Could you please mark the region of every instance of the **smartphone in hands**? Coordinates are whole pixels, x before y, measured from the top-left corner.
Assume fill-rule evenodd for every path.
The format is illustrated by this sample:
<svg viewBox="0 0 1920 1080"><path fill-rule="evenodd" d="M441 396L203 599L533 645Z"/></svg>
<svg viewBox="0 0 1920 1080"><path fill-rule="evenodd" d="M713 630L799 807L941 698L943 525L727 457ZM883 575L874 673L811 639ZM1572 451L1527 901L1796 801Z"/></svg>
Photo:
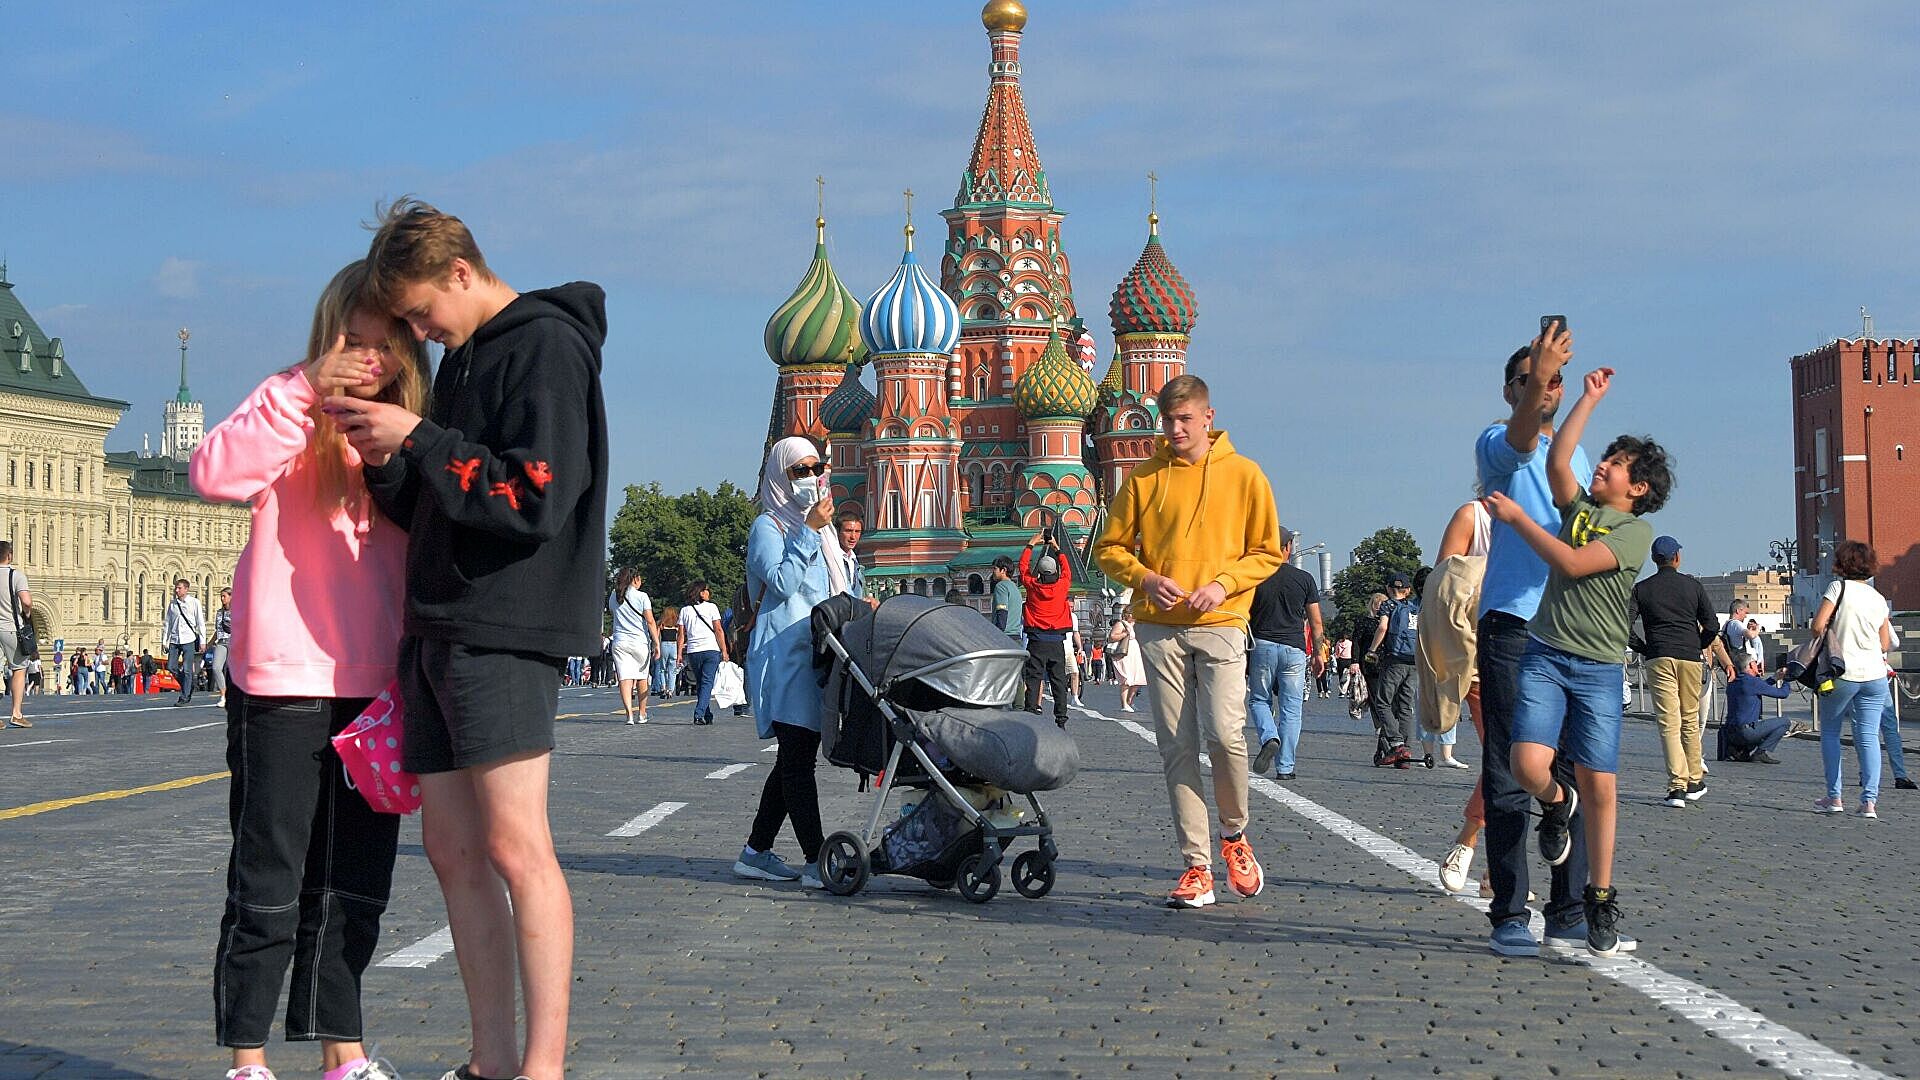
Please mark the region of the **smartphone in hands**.
<svg viewBox="0 0 1920 1080"><path fill-rule="evenodd" d="M1564 314L1554 314L1552 315L1542 315L1540 319L1540 329L1543 336L1554 329L1556 322L1560 331L1565 331L1569 329L1567 318Z"/></svg>

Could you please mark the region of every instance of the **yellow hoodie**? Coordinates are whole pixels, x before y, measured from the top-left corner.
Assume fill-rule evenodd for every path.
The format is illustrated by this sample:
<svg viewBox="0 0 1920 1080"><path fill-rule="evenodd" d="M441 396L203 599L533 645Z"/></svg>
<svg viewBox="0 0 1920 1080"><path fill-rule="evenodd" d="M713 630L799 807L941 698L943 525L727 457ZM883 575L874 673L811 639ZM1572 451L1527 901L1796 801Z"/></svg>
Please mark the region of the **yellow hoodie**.
<svg viewBox="0 0 1920 1080"><path fill-rule="evenodd" d="M1105 530L1095 545L1095 558L1106 575L1134 590L1133 611L1137 621L1175 626L1248 624L1254 588L1283 565L1277 513L1271 487L1258 465L1234 451L1225 431L1214 430L1209 451L1201 463L1193 466L1175 457L1164 438L1157 438L1155 454L1128 475L1113 501ZM1169 577L1189 593L1212 581L1220 583L1228 595L1216 610L1200 614L1183 604L1162 612L1147 596L1142 586L1149 572Z"/></svg>

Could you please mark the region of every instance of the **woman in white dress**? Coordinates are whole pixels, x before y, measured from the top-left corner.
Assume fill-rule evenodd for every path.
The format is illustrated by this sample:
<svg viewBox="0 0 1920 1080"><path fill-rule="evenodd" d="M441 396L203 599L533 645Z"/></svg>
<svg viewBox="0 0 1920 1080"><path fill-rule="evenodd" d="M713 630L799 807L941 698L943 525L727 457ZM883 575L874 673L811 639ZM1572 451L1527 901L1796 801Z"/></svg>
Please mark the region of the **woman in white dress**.
<svg viewBox="0 0 1920 1080"><path fill-rule="evenodd" d="M1106 650L1107 662L1119 676L1122 688L1122 712L1134 712L1133 701L1146 682L1144 665L1138 654L1138 642L1135 634L1134 617L1129 609L1121 619L1114 622L1107 639Z"/></svg>
<svg viewBox="0 0 1920 1080"><path fill-rule="evenodd" d="M613 626L611 649L627 725L647 723L648 688L652 656L659 653L659 630L651 609L651 599L641 588L642 576L637 569L623 568L618 574L615 587L608 600Z"/></svg>

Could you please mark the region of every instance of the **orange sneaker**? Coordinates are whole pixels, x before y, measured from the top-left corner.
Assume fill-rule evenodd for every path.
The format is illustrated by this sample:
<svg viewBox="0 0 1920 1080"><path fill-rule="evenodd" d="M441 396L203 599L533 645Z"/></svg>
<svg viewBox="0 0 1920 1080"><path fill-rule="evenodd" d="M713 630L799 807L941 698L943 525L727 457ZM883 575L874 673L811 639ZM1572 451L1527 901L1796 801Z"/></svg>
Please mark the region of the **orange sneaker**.
<svg viewBox="0 0 1920 1080"><path fill-rule="evenodd" d="M1193 866L1185 871L1176 887L1168 896L1167 903L1169 907L1200 908L1215 903L1212 872L1207 866Z"/></svg>
<svg viewBox="0 0 1920 1080"><path fill-rule="evenodd" d="M1220 841L1222 856L1227 866L1230 885L1235 892L1244 897L1252 897L1258 895L1264 884L1261 868L1243 834L1236 839Z"/></svg>

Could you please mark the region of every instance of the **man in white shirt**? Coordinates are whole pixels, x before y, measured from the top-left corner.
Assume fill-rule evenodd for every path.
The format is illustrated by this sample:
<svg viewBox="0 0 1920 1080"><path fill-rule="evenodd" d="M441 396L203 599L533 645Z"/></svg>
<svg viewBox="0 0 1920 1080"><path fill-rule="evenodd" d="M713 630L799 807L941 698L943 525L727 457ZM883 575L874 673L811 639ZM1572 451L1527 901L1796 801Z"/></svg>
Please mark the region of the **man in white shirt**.
<svg viewBox="0 0 1920 1080"><path fill-rule="evenodd" d="M174 582L173 596L164 613L163 640L166 647L169 669L179 681L180 692L174 706L187 706L192 698L205 627L203 610L198 599L189 594L190 584L184 577Z"/></svg>
<svg viewBox="0 0 1920 1080"><path fill-rule="evenodd" d="M861 510L849 508L840 511L836 519L836 530L842 547L846 570L845 579L848 583L848 592L857 597L866 598L864 587L864 572L857 558L856 549L865 529Z"/></svg>

